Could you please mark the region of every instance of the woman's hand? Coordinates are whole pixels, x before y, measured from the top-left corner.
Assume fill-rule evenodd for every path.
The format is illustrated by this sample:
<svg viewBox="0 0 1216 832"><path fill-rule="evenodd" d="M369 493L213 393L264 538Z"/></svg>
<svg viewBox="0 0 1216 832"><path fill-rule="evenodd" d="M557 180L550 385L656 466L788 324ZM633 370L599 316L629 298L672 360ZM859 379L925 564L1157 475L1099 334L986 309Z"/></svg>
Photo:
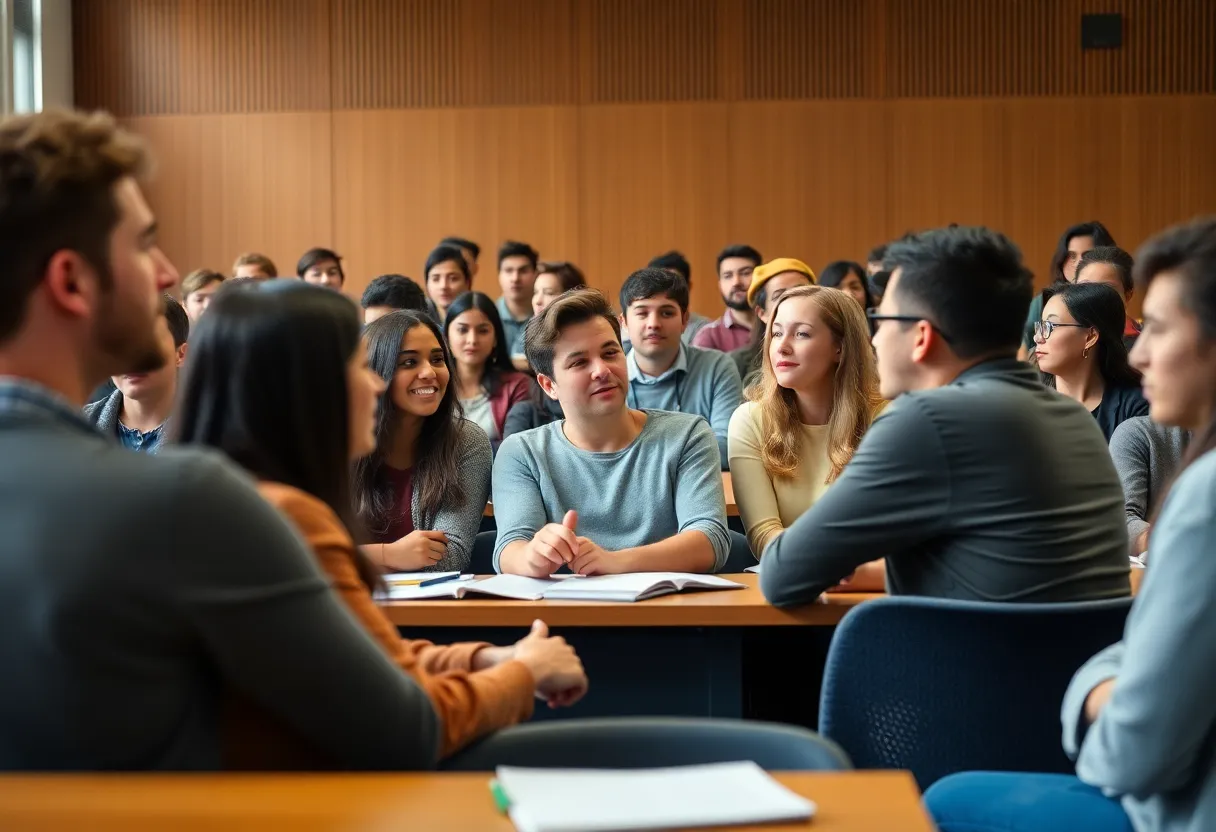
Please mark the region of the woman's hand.
<svg viewBox="0 0 1216 832"><path fill-rule="evenodd" d="M412 572L421 571L433 565L446 556L447 546L447 535L441 531L417 530L392 543L383 544L379 561L382 568L390 572Z"/></svg>

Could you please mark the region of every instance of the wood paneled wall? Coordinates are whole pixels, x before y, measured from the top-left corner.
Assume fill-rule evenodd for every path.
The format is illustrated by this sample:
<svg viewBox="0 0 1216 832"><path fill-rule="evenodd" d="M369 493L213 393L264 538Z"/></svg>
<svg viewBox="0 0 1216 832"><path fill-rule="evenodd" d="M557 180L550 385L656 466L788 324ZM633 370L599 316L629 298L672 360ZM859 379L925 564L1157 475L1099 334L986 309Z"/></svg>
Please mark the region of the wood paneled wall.
<svg viewBox="0 0 1216 832"><path fill-rule="evenodd" d="M1216 209L1216 4L1208 0L75 0L75 88L79 106L108 108L150 140L161 163L150 193L164 225L167 250L183 270L203 265L224 269L241 250L263 250L287 272L311 245L331 245L346 256L352 294L381 271L419 276L426 252L440 236L460 233L485 245L482 287L493 293L493 248L504 238L526 239L548 256L578 261L595 284L614 291L628 272L664 249L683 249L694 265L694 306L711 315L721 307L712 278L715 253L728 242L749 241L768 256L797 255L817 269L833 258L863 258L868 248L905 230L949 222L991 224L1016 239L1041 277L1059 230L1076 221L1100 217L1129 248L1168 223ZM1124 14L1124 47L1109 51L1080 50L1081 14L1112 11Z"/></svg>

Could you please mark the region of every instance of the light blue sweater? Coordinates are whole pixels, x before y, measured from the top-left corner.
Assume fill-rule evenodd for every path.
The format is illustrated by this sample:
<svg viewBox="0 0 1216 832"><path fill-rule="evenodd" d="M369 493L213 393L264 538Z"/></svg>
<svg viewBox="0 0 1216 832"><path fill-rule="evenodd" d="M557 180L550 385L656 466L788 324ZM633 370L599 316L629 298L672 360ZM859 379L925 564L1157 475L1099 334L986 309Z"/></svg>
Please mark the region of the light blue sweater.
<svg viewBox="0 0 1216 832"><path fill-rule="evenodd" d="M629 407L698 414L710 423L719 448L721 470L729 468L728 441L729 423L734 411L743 402L742 383L734 363L728 355L720 351L681 345L675 364L665 373L656 377L644 376L638 367L635 354L631 352L627 358L630 387L628 397Z"/></svg>
<svg viewBox="0 0 1216 832"><path fill-rule="evenodd" d="M513 541L528 541L547 523L560 523L568 509L579 512L578 532L610 552L653 544L688 530L699 530L709 538L715 553L714 571L725 566L730 547L725 514L725 501L716 443L707 422L695 415L646 410L647 420L637 438L621 451L600 453L578 449L564 436L564 419L506 438L493 465L493 502L498 531L493 564L498 572L502 550Z"/></svg>
<svg viewBox="0 0 1216 832"><path fill-rule="evenodd" d="M1216 829L1216 533L1216 451L1207 452L1176 480L1153 532L1151 563L1127 621L1123 640L1092 657L1077 673L1065 695L1062 711L1064 749L1077 761L1077 776L1119 798L1137 830L1159 832L1205 832ZM1089 693L1100 681L1116 678L1112 696L1093 725L1086 725L1083 706Z"/></svg>

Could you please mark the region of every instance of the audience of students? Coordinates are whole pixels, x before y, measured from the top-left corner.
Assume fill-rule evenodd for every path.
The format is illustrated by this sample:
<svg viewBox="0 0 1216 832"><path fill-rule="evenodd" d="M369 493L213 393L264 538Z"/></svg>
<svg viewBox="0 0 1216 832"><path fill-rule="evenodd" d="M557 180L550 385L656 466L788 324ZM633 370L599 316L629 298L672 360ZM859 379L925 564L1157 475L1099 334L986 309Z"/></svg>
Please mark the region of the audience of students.
<svg viewBox="0 0 1216 832"><path fill-rule="evenodd" d="M385 274L377 277L371 281L362 294L360 303L363 311L364 322L369 324L381 317L394 311L411 310L429 313L428 300L422 288L415 282L409 278L399 274Z"/></svg>
<svg viewBox="0 0 1216 832"><path fill-rule="evenodd" d="M756 322L756 315L748 301L748 292L754 270L763 262L763 258L755 248L747 245L731 245L722 250L717 258L718 286L726 308L722 317L707 324L694 334L690 342L694 346L722 351L727 353L745 346L749 340Z"/></svg>
<svg viewBox="0 0 1216 832"><path fill-rule="evenodd" d="M729 458L736 501L752 551L759 559L768 545L814 503L843 470L882 404L868 324L863 309L844 293L816 286L788 289L773 305L772 324L767 329L760 382L747 389L747 401L734 412L729 425Z"/></svg>
<svg viewBox="0 0 1216 832"><path fill-rule="evenodd" d="M1139 556L1146 552L1149 532L1151 527L1150 514L1176 472L1191 437L1186 429L1158 424L1148 416L1126 418L1112 433L1109 445L1111 455L1123 487L1129 540L1129 555Z"/></svg>
<svg viewBox="0 0 1216 832"><path fill-rule="evenodd" d="M1108 442L1116 427L1129 417L1147 415L1149 408L1140 389L1140 374L1129 365L1127 350L1122 339L1125 317L1122 299L1115 290L1103 283L1060 283L1044 292L1043 320L1035 327L1035 360L1046 385L1077 401L1093 414Z"/></svg>
<svg viewBox="0 0 1216 832"><path fill-rule="evenodd" d="M231 278L236 279L252 279L259 280L276 278L278 274L277 268L271 259L265 255L254 252L249 252L241 255L235 261L232 269Z"/></svg>
<svg viewBox="0 0 1216 832"><path fill-rule="evenodd" d="M425 283L425 290L431 306L432 317L441 324L445 320L448 308L454 299L460 295L471 290L472 284L472 275L469 264L460 248L442 244L429 253L424 267Z"/></svg>
<svg viewBox="0 0 1216 832"><path fill-rule="evenodd" d="M502 441L507 413L512 407L528 398L530 380L528 376L515 370L510 358L502 323L495 302L482 292L469 292L457 297L448 308L444 326L444 335L452 353L455 369L455 389L465 417L481 427L495 448Z"/></svg>
<svg viewBox="0 0 1216 832"><path fill-rule="evenodd" d="M1116 246L1100 246L1083 253L1077 262L1074 283L1104 283L1119 293L1123 300L1125 308L1131 301L1134 294L1133 272L1134 260L1130 254ZM1130 351L1140 330L1135 320L1126 316L1123 338L1126 347Z"/></svg>
<svg viewBox="0 0 1216 832"><path fill-rule="evenodd" d="M688 321L688 286L679 274L663 269L647 268L635 272L626 279L620 291L621 317L634 345L626 360L629 382L628 403L631 408L674 411L699 415L708 422L718 440L721 468L728 468L727 436L731 415L742 401L741 381L733 364L725 353L686 345L681 338Z"/></svg>
<svg viewBox="0 0 1216 832"><path fill-rule="evenodd" d="M1095 220L1071 226L1061 235L1049 266L1049 285L1074 282L1080 257L1086 252L1100 246L1116 246L1115 240L1103 224ZM1041 318L1046 298L1040 293L1034 296L1027 315L1019 357L1025 358L1034 353L1034 326Z"/></svg>
<svg viewBox="0 0 1216 832"><path fill-rule="evenodd" d="M506 340L501 346L509 353L512 346L521 335L523 328L533 314L533 297L535 280L537 276L539 255L536 250L526 243L508 240L500 248L498 254L498 281L503 294L497 301L497 308Z"/></svg>
<svg viewBox="0 0 1216 832"><path fill-rule="evenodd" d="M214 447L245 468L257 481L260 494L287 517L303 537L346 606L389 658L418 681L428 696L442 727L441 757L488 733L531 717L534 692L554 704L571 704L586 690L586 679L577 655L562 639L547 637L542 624L516 645L504 648L478 642L441 646L405 639L373 601L371 592L381 586L377 570L355 544L351 531L359 524L353 511L350 464L373 452L378 435L377 409L387 384L369 364L356 307L340 294L286 282L221 294L211 319L198 333L194 358L184 384L179 442ZM292 769L328 764L249 703L239 701L228 711L226 767L242 769Z"/></svg>
<svg viewBox="0 0 1216 832"><path fill-rule="evenodd" d="M687 287L691 292L691 267L686 257L679 251L673 250L655 257L647 264L647 268L664 270L682 277ZM692 311L688 316L682 339L685 344L690 344L701 329L710 323L710 319Z"/></svg>
<svg viewBox="0 0 1216 832"><path fill-rule="evenodd" d="M835 261L826 265L819 275L818 285L833 288L838 288L855 299L864 311L875 307L871 294L866 272L860 264L852 261Z"/></svg>
<svg viewBox="0 0 1216 832"><path fill-rule="evenodd" d="M569 290L586 286L585 277L580 269L572 263L564 261L540 262L535 279L531 303L533 317L540 314L552 300ZM519 328L518 332L510 346L512 362L516 368L522 371L529 371L524 350L524 333L526 326Z"/></svg>
<svg viewBox="0 0 1216 832"><path fill-rule="evenodd" d="M159 369L116 376L111 379L116 389L106 399L88 404L84 409L84 416L105 435L115 437L127 449L153 454L158 451L163 441L167 423L174 409L177 387L178 372L186 358L190 321L183 307L171 296L163 295L163 326L157 326L157 335L166 361Z"/></svg>
<svg viewBox="0 0 1216 832"><path fill-rule="evenodd" d="M210 269L198 269L184 276L181 284L182 302L190 322L196 323L207 308L211 297L220 286L225 279L223 275Z"/></svg>
<svg viewBox="0 0 1216 832"><path fill-rule="evenodd" d="M760 583L765 596L778 607L809 603L865 563L884 556L888 592L989 601L1061 601L1126 596L1130 590L1123 494L1103 437L1092 416L1072 401L1044 387L1033 369L1016 359L1024 312L1033 286L1018 249L1002 235L982 228L952 228L926 232L889 246L885 261L893 271L886 295L872 319L881 395L891 402L862 439L847 466L819 499L765 549Z"/></svg>
<svg viewBox="0 0 1216 832"><path fill-rule="evenodd" d="M104 115L49 111L0 121L0 238L0 395L0 569L0 677L0 768L46 771L215 770L222 765L220 717L226 691L239 691L341 769L432 768L438 755L441 725L426 694L368 638L336 595L295 532L235 467L213 454L165 447L157 456L131 453L95 430L80 414L88 392L108 376L154 372L164 366L162 294L177 284L179 276L157 243L156 220L137 183L149 163L143 144Z"/></svg>
<svg viewBox="0 0 1216 832"><path fill-rule="evenodd" d="M970 773L944 778L928 790L925 802L943 832L996 828L1017 832L1071 832L1078 829L1190 831L1216 827L1216 673L1216 630L1210 625L1216 613L1216 513L1212 509L1216 485L1216 219L1207 218L1168 230L1148 242L1137 255L1137 282L1147 287L1144 303L1144 328L1132 352L1132 363L1141 371L1153 421L1194 433L1180 472L1165 497L1151 534L1153 559L1128 619L1123 640L1098 653L1077 672L1064 698L1061 715L1065 750L1076 760L1076 776L1054 774Z"/></svg>
<svg viewBox="0 0 1216 832"><path fill-rule="evenodd" d="M730 549L718 452L712 430L703 418L688 414L630 408L626 401L629 379L618 321L602 294L591 289L569 291L550 304L526 330L526 355L545 394L561 402L565 419L508 438L501 446L493 471L493 501L498 532L493 562L497 571L543 577L565 567L581 575L644 571L710 572L724 566Z"/></svg>
<svg viewBox="0 0 1216 832"><path fill-rule="evenodd" d="M815 284L815 274L806 264L793 258L779 258L754 268L751 285L748 290L747 301L755 316L750 342L745 346L731 352L730 356L745 387L755 383L761 366L764 337L769 305L777 300L783 292L790 288Z"/></svg>
<svg viewBox="0 0 1216 832"><path fill-rule="evenodd" d="M353 485L356 514L371 543L364 548L371 560L388 571L451 571L467 569L490 489L492 454L489 440L478 424L461 417L453 362L439 326L426 314L409 310L390 313L367 326L364 333L371 367L385 383L376 410L376 449L356 463Z"/></svg>
<svg viewBox="0 0 1216 832"><path fill-rule="evenodd" d="M479 269L479 260L481 249L478 244L465 238L452 236L445 238L439 242L438 246L448 246L458 248L461 252L468 267L468 278L470 283L477 276Z"/></svg>
<svg viewBox="0 0 1216 832"><path fill-rule="evenodd" d="M342 258L335 252L329 249L321 248L312 248L303 254L298 262L296 270L297 277L308 283L340 291L345 281L345 276L341 263Z"/></svg>

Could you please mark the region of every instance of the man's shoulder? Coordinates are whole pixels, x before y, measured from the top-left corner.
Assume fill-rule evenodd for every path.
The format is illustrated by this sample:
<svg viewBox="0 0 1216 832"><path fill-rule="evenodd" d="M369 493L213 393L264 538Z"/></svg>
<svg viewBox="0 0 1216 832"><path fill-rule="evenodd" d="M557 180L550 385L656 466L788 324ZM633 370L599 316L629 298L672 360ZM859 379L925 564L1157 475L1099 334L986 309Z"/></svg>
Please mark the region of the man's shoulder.
<svg viewBox="0 0 1216 832"><path fill-rule="evenodd" d="M647 410L647 423L644 430L647 434L646 440L673 442L677 439L686 440L702 433L708 435L710 440L716 442L713 431L705 417L699 414L660 410Z"/></svg>
<svg viewBox="0 0 1216 832"><path fill-rule="evenodd" d="M732 375L738 375L736 363L728 353L711 348L692 345L684 346L688 353L688 363L691 371L715 375L726 373Z"/></svg>

